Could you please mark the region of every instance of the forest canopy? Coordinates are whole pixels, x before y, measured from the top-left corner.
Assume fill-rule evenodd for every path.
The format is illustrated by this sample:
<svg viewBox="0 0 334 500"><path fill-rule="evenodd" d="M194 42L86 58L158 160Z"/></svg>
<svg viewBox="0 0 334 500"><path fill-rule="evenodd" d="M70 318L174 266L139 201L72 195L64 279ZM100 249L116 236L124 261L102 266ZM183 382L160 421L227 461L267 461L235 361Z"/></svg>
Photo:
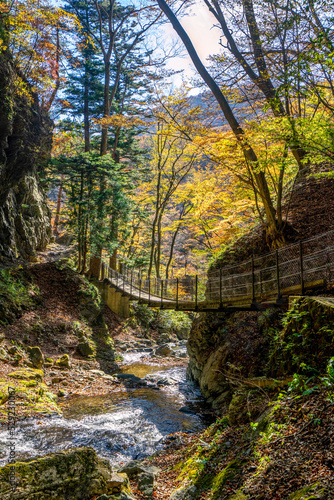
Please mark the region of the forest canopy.
<svg viewBox="0 0 334 500"><path fill-rule="evenodd" d="M334 66L333 3L327 0L313 1L204 0L205 8L210 12L213 26L220 30L220 40L207 60L201 60L193 44L206 35L198 32L192 41L183 26L186 15L189 24L198 4L193 1L140 0L131 3L113 0L69 0L56 3L47 0L16 0L0 3L1 27L0 50L10 55L18 70L15 92L23 93L31 89L38 95L40 107L54 119L53 152L47 170L43 172L53 210L53 229L56 237L66 231L73 233L77 248L76 266L81 273L89 272L91 258L103 259L115 270L120 264L142 271L159 279L190 273L204 273L210 261L234 239L251 226L261 223L266 230L267 248L273 249L285 244L289 237L289 195L295 183L320 165L331 165L333 157ZM194 67L193 79L185 78L179 86L180 75L173 61L180 57L191 59Z"/></svg>

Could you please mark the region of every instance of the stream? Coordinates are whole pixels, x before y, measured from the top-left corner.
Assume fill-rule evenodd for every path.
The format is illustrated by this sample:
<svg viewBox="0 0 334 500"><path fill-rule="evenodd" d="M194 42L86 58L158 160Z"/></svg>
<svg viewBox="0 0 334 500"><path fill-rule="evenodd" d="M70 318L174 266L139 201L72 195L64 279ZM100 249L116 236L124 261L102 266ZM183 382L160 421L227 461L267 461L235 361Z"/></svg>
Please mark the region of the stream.
<svg viewBox="0 0 334 500"><path fill-rule="evenodd" d="M51 416L18 422L15 435L16 460L27 459L74 447L92 446L100 456L109 460L112 464L125 463L133 459L142 459L162 448L167 435L176 432L195 432L208 425L197 415L188 410L188 405L199 407L203 401L198 389L186 380L186 367L162 368L154 364L145 364L140 360L144 353L128 352L124 354L124 363L121 369L123 373L131 374L156 381L160 379L168 383L158 390L151 387L128 388L124 391L112 393L102 396L77 396L62 404L63 416ZM4 466L7 462L9 434L3 430L0 434L0 464Z"/></svg>

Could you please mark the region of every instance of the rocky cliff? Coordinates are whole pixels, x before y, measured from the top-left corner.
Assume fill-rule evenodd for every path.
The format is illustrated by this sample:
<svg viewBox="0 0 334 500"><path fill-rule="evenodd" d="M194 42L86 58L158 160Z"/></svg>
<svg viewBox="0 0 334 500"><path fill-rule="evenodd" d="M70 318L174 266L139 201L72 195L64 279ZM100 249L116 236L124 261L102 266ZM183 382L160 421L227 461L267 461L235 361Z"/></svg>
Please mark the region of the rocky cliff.
<svg viewBox="0 0 334 500"><path fill-rule="evenodd" d="M214 314L202 313L194 323L188 340L187 347L190 359L187 372L187 378L198 383L202 393L215 408L221 410L228 406L232 398L234 382L243 378L251 378L264 376L268 359L270 344L265 328L267 317L256 312L240 312L238 313ZM269 321L274 323L276 313L272 311Z"/></svg>
<svg viewBox="0 0 334 500"><path fill-rule="evenodd" d="M48 116L41 111L36 94L31 91L28 83L24 81L15 68L8 52L2 52L0 56L0 261L17 257L28 259L33 256L36 250L43 249L51 237L50 214L43 191L40 186L38 174L43 163L50 154L52 139L52 123Z"/></svg>

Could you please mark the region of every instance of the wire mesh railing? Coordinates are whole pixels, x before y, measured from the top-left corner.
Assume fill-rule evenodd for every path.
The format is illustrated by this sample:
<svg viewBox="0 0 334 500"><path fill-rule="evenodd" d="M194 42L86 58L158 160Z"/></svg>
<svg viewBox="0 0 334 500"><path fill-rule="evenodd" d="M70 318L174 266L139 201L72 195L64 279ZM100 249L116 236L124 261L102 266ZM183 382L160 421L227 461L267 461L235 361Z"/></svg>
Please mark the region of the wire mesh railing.
<svg viewBox="0 0 334 500"><path fill-rule="evenodd" d="M143 276L141 272L136 272L123 266L122 272L119 272L102 263L100 280L109 279L115 287L120 291L128 295L135 300L141 300L154 303L161 302L195 302L205 299L204 290L199 290L198 283L198 277L192 277L188 276L184 277L168 279L150 278Z"/></svg>
<svg viewBox="0 0 334 500"><path fill-rule="evenodd" d="M234 265L210 271L206 277L190 276L168 279L153 278L146 276L141 272L122 266L121 272L112 269L103 262L101 272L101 280L107 278L115 287L134 300L144 301L155 305L167 303L174 304L176 309L180 303L192 303L195 309L200 302L215 303L218 307L234 300L262 301L275 296L279 298L283 295L304 294L305 289L318 284L333 283L334 275L334 229L327 233L304 240Z"/></svg>

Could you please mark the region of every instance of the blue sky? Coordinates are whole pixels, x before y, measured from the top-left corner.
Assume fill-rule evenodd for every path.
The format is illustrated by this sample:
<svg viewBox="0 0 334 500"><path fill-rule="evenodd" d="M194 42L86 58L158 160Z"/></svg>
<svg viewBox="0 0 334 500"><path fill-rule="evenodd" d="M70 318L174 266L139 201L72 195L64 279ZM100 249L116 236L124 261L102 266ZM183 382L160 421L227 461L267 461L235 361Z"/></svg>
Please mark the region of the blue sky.
<svg viewBox="0 0 334 500"><path fill-rule="evenodd" d="M219 43L221 31L219 28L212 27L215 20L214 16L209 12L204 3L199 0L197 0L194 6L193 5L191 15L184 17L181 22L191 39L194 46L203 62L204 64L207 57L212 54L216 54L220 52L220 48ZM177 58L172 62L172 67L176 69L184 69L184 75L189 78L195 75L195 70L189 57L186 53L183 58ZM172 27L169 23L165 29L168 36L178 38ZM181 82L181 77L178 77L175 82L177 84Z"/></svg>
<svg viewBox="0 0 334 500"><path fill-rule="evenodd" d="M213 27L215 20L214 16L210 13L202 0L196 0L189 15L182 18L181 22L191 39L203 63L204 63L209 55L220 52L219 42L221 29ZM174 59L168 65L176 70L183 69L184 78L189 79L197 74L185 49L183 57L178 57ZM164 28L166 38L178 39L178 38L170 23L167 23ZM180 75L174 78L174 85L177 86L182 83L182 76ZM60 6L63 2L61 0L52 0L52 4Z"/></svg>

